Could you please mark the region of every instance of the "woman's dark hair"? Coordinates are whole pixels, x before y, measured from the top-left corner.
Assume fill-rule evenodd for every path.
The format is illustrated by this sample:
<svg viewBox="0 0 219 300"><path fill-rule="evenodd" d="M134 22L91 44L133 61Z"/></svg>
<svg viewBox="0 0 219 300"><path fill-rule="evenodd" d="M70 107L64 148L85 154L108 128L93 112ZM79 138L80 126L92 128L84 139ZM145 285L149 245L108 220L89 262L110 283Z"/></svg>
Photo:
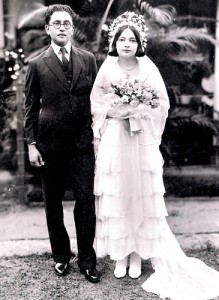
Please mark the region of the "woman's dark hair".
<svg viewBox="0 0 219 300"><path fill-rule="evenodd" d="M112 48L108 55L113 56L118 56L118 53L116 48L116 44L120 36L125 29L130 29L133 33L136 39L136 41L138 45L137 50L135 55L138 57L141 57L145 55L145 52L143 48L140 40L140 36L136 28L132 26L127 25L123 25L125 26L120 27L116 33L114 39L113 38Z"/></svg>
<svg viewBox="0 0 219 300"><path fill-rule="evenodd" d="M52 5L48 6L48 7L45 13L45 23L48 25L50 21L51 17L54 12L64 11L68 13L69 13L70 17L71 15L72 21L73 21L76 15L70 6L66 5L59 4L56 4Z"/></svg>

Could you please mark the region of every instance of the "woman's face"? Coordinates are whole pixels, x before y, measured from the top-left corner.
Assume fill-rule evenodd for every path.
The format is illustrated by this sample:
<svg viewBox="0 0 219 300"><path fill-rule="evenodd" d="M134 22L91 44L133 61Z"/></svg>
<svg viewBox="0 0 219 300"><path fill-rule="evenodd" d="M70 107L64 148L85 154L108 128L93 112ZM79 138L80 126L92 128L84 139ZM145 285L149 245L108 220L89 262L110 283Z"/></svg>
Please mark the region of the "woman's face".
<svg viewBox="0 0 219 300"><path fill-rule="evenodd" d="M126 58L130 58L134 57L138 47L138 43L137 42L134 34L131 29L128 28L124 30L119 37L116 43L116 47L119 57Z"/></svg>

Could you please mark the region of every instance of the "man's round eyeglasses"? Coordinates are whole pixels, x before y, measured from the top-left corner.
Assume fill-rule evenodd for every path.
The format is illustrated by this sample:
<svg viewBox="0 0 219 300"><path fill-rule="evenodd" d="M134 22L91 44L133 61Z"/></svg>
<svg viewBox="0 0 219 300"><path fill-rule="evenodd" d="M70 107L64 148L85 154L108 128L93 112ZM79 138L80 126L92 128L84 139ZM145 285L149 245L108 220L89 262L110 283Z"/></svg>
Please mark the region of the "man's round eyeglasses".
<svg viewBox="0 0 219 300"><path fill-rule="evenodd" d="M51 24L47 25L50 26L54 26L54 28L58 29L62 26L60 25L63 25L65 29L70 29L70 27L75 27L69 22L67 21L62 23L60 22L55 22Z"/></svg>

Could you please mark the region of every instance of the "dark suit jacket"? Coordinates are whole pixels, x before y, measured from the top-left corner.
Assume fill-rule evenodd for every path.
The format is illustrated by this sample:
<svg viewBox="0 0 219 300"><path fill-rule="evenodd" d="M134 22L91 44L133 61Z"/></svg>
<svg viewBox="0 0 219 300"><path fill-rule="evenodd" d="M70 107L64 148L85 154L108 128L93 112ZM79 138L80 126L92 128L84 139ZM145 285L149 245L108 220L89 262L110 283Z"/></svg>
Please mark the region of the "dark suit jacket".
<svg viewBox="0 0 219 300"><path fill-rule="evenodd" d="M72 48L73 79L71 84L67 81L59 61L51 46L46 51L30 61L26 76L26 80L25 93L26 97L25 106L25 132L28 145L36 140L38 149L43 152L60 151L70 151L73 149L86 151L91 149L93 136L91 126L92 119L90 109L90 94L97 70L96 63L93 54L84 50L73 47Z"/></svg>

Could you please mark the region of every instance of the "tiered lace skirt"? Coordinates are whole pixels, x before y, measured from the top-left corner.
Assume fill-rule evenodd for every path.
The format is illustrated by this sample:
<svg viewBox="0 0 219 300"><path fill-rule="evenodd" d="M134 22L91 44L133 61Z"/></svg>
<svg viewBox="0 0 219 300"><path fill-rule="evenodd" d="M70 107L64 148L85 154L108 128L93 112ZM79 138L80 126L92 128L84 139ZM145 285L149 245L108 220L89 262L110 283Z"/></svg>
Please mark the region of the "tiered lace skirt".
<svg viewBox="0 0 219 300"><path fill-rule="evenodd" d="M167 214L166 208L163 200L164 188L162 177L162 170L163 160L155 140L148 131L138 134L131 135L129 131L128 121L110 120L107 126L101 141L98 152L96 166L95 182L96 208L97 221L96 232L96 250L99 258L108 254L114 260L122 259L133 251L138 252L143 259L159 255L159 242L162 231L162 223L159 221L164 218Z"/></svg>
<svg viewBox="0 0 219 300"><path fill-rule="evenodd" d="M97 219L95 245L97 256L102 257L109 255L114 260L120 260L135 250L144 260L150 258L155 271L142 286L146 291L158 294L162 298L168 297L174 300L201 300L210 299L219 296L219 273L206 265L198 259L186 257L170 229L166 220L167 213L163 197L165 191L162 177L163 162L156 139L153 135L150 125L150 120L144 120L144 133L130 135L128 121L112 120L108 122L98 150L95 177L96 213Z"/></svg>

